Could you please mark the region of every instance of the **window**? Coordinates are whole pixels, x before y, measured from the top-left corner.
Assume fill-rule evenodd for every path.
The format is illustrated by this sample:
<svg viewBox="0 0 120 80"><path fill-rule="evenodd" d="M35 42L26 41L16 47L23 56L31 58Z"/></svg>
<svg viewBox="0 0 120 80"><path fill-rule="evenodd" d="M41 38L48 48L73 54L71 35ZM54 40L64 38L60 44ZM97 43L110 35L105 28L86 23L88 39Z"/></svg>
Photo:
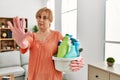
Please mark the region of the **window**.
<svg viewBox="0 0 120 80"><path fill-rule="evenodd" d="M61 20L62 26L62 28L61 26L62 30L62 33L63 35L68 34L74 35L73 36L75 39L77 35L77 0L62 0L62 8L61 12L63 12L61 14L62 18L61 16L62 20L61 18L62 22Z"/></svg>
<svg viewBox="0 0 120 80"><path fill-rule="evenodd" d="M105 27L106 25L105 29L106 27L105 31L106 29L105 34L105 59L110 56L115 58L116 62L116 63L120 63L120 57L119 59L120 55L120 7L119 3L120 5L120 0L107 0L106 3L106 23Z"/></svg>
<svg viewBox="0 0 120 80"><path fill-rule="evenodd" d="M47 7L51 9L53 13L53 22L51 24L51 29L55 29L55 0L48 0L47 3Z"/></svg>

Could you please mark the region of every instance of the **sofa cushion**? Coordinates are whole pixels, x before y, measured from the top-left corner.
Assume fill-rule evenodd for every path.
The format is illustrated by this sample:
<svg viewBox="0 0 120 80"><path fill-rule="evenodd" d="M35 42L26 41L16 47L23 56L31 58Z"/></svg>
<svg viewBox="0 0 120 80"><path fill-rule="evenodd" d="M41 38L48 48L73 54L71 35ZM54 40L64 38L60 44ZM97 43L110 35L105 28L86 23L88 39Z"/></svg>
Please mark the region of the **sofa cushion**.
<svg viewBox="0 0 120 80"><path fill-rule="evenodd" d="M18 51L10 51L8 52L4 52L0 53L0 68L5 67L16 66L20 66L21 65L20 58L20 52Z"/></svg>
<svg viewBox="0 0 120 80"><path fill-rule="evenodd" d="M14 67L10 67L4 68L0 68L0 75L7 75L14 74L15 77L22 76L23 76L25 71L22 67L18 66Z"/></svg>
<svg viewBox="0 0 120 80"><path fill-rule="evenodd" d="M27 80L28 76L28 65L24 65L23 67L25 71L25 80Z"/></svg>
<svg viewBox="0 0 120 80"><path fill-rule="evenodd" d="M29 60L29 51L25 52L27 53L21 54L23 53L20 54L21 58L21 62L22 66L28 64Z"/></svg>

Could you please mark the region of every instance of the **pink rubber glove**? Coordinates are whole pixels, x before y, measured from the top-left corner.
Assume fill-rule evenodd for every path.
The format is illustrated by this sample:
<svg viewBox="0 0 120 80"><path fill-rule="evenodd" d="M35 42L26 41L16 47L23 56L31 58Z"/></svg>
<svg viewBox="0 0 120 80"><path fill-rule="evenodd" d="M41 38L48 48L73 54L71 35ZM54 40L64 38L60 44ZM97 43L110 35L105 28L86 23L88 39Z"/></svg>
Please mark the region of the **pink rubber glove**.
<svg viewBox="0 0 120 80"><path fill-rule="evenodd" d="M81 69L84 65L84 59L82 58L79 60L73 60L70 65L73 72L75 72Z"/></svg>
<svg viewBox="0 0 120 80"><path fill-rule="evenodd" d="M21 21L19 18L20 17L16 17L14 18L13 19L13 24L9 21L7 22L8 26L11 30L12 31L12 35L14 39L19 46L24 49L28 47L28 42L26 38L30 33L30 32L25 33L25 28L24 30L25 25L24 27L25 21L25 20L23 17Z"/></svg>

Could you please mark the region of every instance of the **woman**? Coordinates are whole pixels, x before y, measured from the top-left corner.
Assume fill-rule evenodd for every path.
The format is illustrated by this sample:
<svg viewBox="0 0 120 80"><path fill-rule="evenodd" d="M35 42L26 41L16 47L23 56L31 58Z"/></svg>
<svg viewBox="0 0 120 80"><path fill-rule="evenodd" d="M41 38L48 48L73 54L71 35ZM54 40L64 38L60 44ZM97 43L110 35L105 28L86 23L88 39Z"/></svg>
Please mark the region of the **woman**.
<svg viewBox="0 0 120 80"><path fill-rule="evenodd" d="M24 27L23 25L25 24L25 20L23 19L20 21L18 17L15 17L13 20L13 25L9 22L8 21L8 26L9 26L12 32L14 39L18 45L19 45L21 49L19 50L23 53L25 53L29 48L30 52L29 64L28 71L28 80L62 80L62 72L56 70L54 66L54 61L53 63L52 57L57 51L58 41L62 39L63 37L60 32L56 31L54 31L50 29L51 23L53 21L53 17L52 12L51 10L45 7L45 8L40 9L36 14L36 18L39 31L36 33L29 32L25 33L24 31ZM72 61L70 66L73 71L77 71L78 70L82 67L83 67L83 59L76 61Z"/></svg>

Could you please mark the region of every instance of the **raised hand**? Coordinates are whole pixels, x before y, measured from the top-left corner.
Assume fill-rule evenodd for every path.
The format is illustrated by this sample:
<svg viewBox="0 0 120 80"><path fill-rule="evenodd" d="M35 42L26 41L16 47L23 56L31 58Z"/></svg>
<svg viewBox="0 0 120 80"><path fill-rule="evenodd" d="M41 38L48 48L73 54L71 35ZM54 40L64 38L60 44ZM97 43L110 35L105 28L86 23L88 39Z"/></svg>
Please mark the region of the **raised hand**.
<svg viewBox="0 0 120 80"><path fill-rule="evenodd" d="M24 23L25 25L25 20L23 17L21 21L19 18L20 17L16 17L14 18L13 19L13 24L9 21L7 22L8 26L12 32L12 35L17 44L22 48L27 48L28 46L28 42L26 38L30 33L30 32L25 33L25 29L23 28L25 28Z"/></svg>

